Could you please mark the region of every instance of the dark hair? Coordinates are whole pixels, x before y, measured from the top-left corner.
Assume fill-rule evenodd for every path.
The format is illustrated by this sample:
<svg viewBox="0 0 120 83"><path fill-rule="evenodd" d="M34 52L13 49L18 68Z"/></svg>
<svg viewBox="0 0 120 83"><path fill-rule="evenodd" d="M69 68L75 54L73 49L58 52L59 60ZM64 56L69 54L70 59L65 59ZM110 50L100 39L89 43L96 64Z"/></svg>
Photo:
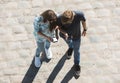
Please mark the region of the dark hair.
<svg viewBox="0 0 120 83"><path fill-rule="evenodd" d="M50 22L50 26L49 30L52 31L56 26L56 21L55 20L57 19L57 15L55 14L53 10L47 10L40 15L43 16L44 20L44 22L49 21ZM52 21L52 22L51 23L51 21Z"/></svg>

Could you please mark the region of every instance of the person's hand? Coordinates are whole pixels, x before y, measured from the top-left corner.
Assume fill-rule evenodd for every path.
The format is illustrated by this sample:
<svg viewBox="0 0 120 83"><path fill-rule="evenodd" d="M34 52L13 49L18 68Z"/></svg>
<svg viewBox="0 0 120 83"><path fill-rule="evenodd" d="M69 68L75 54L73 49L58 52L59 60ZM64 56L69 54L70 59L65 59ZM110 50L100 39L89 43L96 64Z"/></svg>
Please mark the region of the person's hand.
<svg viewBox="0 0 120 83"><path fill-rule="evenodd" d="M53 39L51 37L47 37L47 39L49 42L53 42Z"/></svg>
<svg viewBox="0 0 120 83"><path fill-rule="evenodd" d="M83 31L82 34L82 36L86 36L86 31Z"/></svg>
<svg viewBox="0 0 120 83"><path fill-rule="evenodd" d="M68 38L68 34L66 32L65 37L66 41Z"/></svg>

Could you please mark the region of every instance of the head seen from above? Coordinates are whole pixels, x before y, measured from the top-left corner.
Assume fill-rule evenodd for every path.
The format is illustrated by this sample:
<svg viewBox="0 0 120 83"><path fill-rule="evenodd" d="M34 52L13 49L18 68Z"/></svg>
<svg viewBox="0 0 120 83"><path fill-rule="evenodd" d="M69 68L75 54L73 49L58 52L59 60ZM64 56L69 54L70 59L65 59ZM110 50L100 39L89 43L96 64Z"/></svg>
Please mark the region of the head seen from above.
<svg viewBox="0 0 120 83"><path fill-rule="evenodd" d="M51 31L56 28L56 26L57 16L53 10L47 10L40 15L43 16L44 20L42 21L47 22L51 23L50 24L50 29L49 27L50 31Z"/></svg>
<svg viewBox="0 0 120 83"><path fill-rule="evenodd" d="M70 10L66 10L65 13L64 11L61 17L61 20L62 24L71 24L74 18L74 12Z"/></svg>
<svg viewBox="0 0 120 83"><path fill-rule="evenodd" d="M43 17L44 18L44 22L49 21L49 22L53 22L56 21L57 17L57 16L53 10L47 10L41 14Z"/></svg>

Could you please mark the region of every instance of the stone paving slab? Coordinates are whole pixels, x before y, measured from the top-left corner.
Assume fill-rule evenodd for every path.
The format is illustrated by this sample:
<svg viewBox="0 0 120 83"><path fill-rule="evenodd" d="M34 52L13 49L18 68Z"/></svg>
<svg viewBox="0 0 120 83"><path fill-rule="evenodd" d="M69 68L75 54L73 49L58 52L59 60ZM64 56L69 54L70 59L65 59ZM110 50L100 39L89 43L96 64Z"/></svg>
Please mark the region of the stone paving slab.
<svg viewBox="0 0 120 83"><path fill-rule="evenodd" d="M0 83L120 83L120 48L120 27L119 29L120 23L120 0L40 0L42 1L36 0L0 0ZM65 42L60 38L58 42L56 43L52 43L51 47L53 53L53 57L50 61L45 58L45 56L41 56L42 58L42 65L40 68L36 68L33 63L34 61L34 55L36 47L35 40L33 34L33 19L35 15L42 12L46 10L47 9L52 9L59 13L62 13L65 9L79 10L84 12L87 19L87 24L88 28L87 35L86 37L82 37L81 48L81 69L82 67L81 73L79 78L78 78L74 75L73 62L73 57L69 60L66 59L65 52L66 52L68 48Z"/></svg>

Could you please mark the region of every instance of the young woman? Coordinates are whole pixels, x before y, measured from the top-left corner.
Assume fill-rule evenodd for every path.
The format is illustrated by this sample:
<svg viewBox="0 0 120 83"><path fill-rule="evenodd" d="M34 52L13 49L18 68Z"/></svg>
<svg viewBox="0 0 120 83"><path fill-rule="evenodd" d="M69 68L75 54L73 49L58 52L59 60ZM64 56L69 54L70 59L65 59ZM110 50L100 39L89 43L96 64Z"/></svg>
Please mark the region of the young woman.
<svg viewBox="0 0 120 83"><path fill-rule="evenodd" d="M35 62L34 62L36 67L40 67L41 63L39 55L43 52L45 51L46 55L47 58L50 59L52 58L52 53L50 49L50 45L52 41L53 43L53 38L56 36L58 39L58 35L54 33L57 32L56 25L56 23L57 17L54 11L52 10L47 10L40 15L35 17L34 22L34 35L36 40L37 46L36 52L35 55Z"/></svg>

